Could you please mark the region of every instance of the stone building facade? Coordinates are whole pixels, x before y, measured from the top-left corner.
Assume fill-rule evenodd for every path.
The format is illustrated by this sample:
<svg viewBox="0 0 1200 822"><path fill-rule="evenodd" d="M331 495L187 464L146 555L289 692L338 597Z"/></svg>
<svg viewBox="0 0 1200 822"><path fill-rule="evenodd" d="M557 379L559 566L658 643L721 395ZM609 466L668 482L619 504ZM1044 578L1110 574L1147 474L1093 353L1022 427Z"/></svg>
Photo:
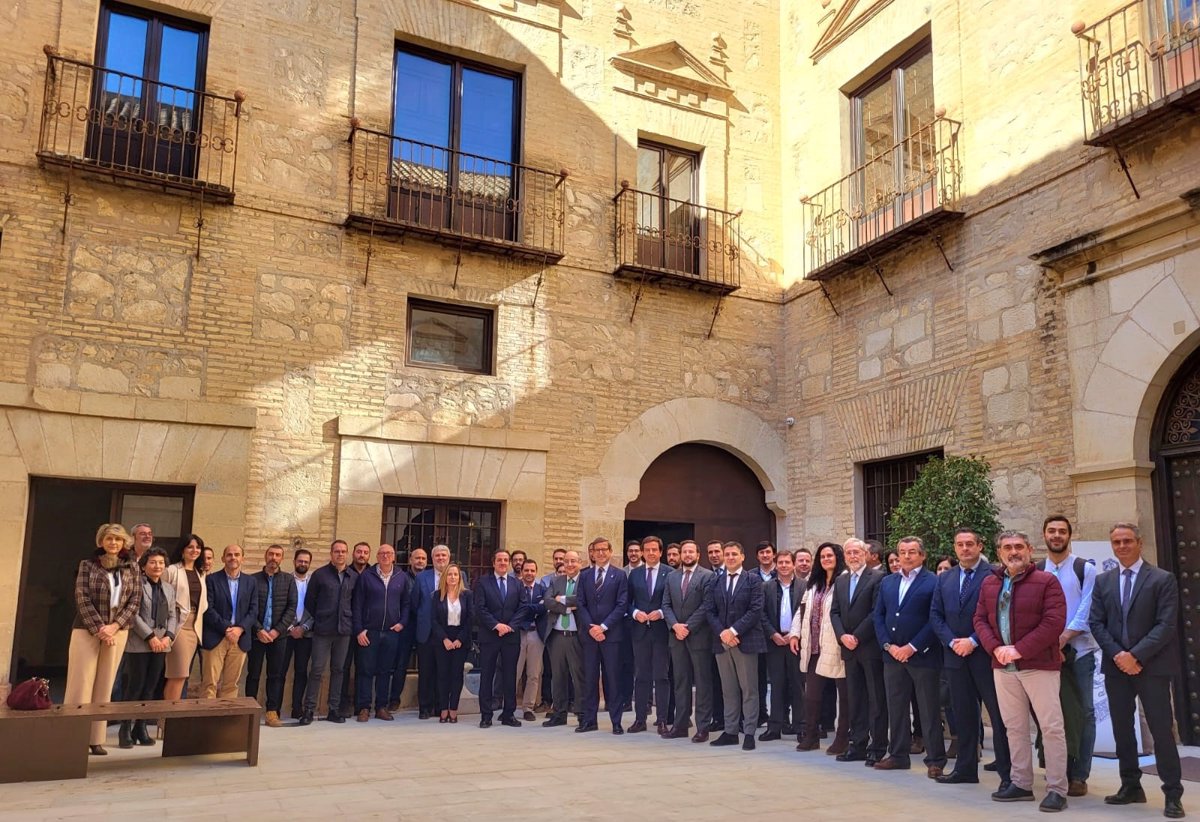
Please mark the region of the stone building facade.
<svg viewBox="0 0 1200 822"><path fill-rule="evenodd" d="M1093 128L1083 87L1107 65L1091 26L1118 10L1111 0L1076 0L1032 16L1015 0L972 9L939 0L565 2L561 0L133 0L17 0L0 13L0 635L0 680L16 677L21 657L55 654L33 642L63 603L34 577L40 556L73 565L89 548L77 524L68 546L40 519L98 489L115 516L168 503L188 528L216 546L238 540L254 560L268 542L314 548L319 563L333 535L356 542L407 533L396 512L443 500L496 505L492 538L545 560L552 548L634 533L626 509L661 511L651 525L798 547L872 530L918 454L985 454L1007 524L1036 529L1049 509L1077 517L1080 538L1099 539L1117 515L1143 523L1150 560L1175 562L1154 524L1162 510L1156 416L1200 341L1196 198L1200 177L1196 119L1154 114L1153 128ZM441 146L438 160L414 161L396 100L444 103L399 72L401 51L454 72L502 76L515 87L513 155L501 159L503 192L489 200L469 149ZM111 83L117 14L202 39L202 71L190 88L210 96L163 115L167 47L151 33L142 86ZM763 508L711 525L685 486L658 473L685 444L719 449L745 465ZM462 315L484 322L481 368L430 367L413 352L413 310L448 309L438 328L450 341ZM674 466L718 497L729 478L701 447ZM463 92L451 89L453 140L464 132ZM465 201L488 203L475 224L449 213ZM181 155L154 154L148 143L175 134ZM1196 90L1187 73L1166 98ZM417 165L425 187L397 182ZM124 159L103 147L119 131ZM1186 64L1185 39L1165 50Z"/></svg>

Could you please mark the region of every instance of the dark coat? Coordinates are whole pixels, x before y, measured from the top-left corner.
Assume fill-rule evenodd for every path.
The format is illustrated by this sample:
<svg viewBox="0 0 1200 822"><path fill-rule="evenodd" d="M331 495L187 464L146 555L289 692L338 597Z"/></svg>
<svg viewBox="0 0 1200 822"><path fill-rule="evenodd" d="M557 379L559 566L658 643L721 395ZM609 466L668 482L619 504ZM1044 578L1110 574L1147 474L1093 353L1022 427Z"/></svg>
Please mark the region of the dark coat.
<svg viewBox="0 0 1200 822"><path fill-rule="evenodd" d="M259 593L255 624L253 628L255 634L264 628L263 624L266 614L267 593L270 588L273 596L271 629L277 631L281 637L294 623L297 604L297 590L294 575L280 571L275 574L273 584L264 570L253 574Z"/></svg>
<svg viewBox="0 0 1200 822"><path fill-rule="evenodd" d="M937 586L933 600L930 619L935 634L943 646L943 661L946 668L961 668L969 657L963 657L948 648L951 641L958 638L973 638L978 646L974 653L989 654L980 644L974 626L974 616L984 579L994 571L993 566L981 557L969 586L962 592L966 596L960 596L960 582L964 571L960 565L937 577Z"/></svg>
<svg viewBox="0 0 1200 822"><path fill-rule="evenodd" d="M602 625L607 627L605 642L623 639L626 626L626 616L628 601L628 580L626 572L614 565L610 565L603 588L596 590L596 569L592 567L583 569L580 573L580 582L576 592L578 607L575 616L584 642L591 641L587 633L593 625Z"/></svg>
<svg viewBox="0 0 1200 822"><path fill-rule="evenodd" d="M207 588L208 609L204 612L202 646L206 651L215 648L225 639L225 631L231 627L242 627L242 634L238 641L238 647L245 652L250 651L258 605L258 591L256 581L251 574L240 573L236 580L237 588L236 613L233 613L233 605L228 577L223 569L218 569L204 575Z"/></svg>
<svg viewBox="0 0 1200 822"><path fill-rule="evenodd" d="M312 572L306 593L304 609L304 627L315 635L332 636L352 636L353 622L352 599L358 575L349 565L340 576L334 566L328 564Z"/></svg>
<svg viewBox="0 0 1200 822"><path fill-rule="evenodd" d="M509 576L506 581L505 592L501 594L498 581L494 573L488 573L478 578L472 591L473 606L479 628L479 641L481 645L497 642L519 642L519 634L515 632L516 627L523 617L522 611L527 611L522 604L522 583L514 577ZM505 624L513 628L514 632L500 638L494 629L501 624Z"/></svg>
<svg viewBox="0 0 1200 822"><path fill-rule="evenodd" d="M840 575L834 582L834 598L830 609L831 623L836 636L840 637L846 633L857 637L858 644L854 651L841 646L842 659L848 661L859 655L879 658L880 650L874 624L874 613L880 587L885 575L881 570L864 567L852 601L849 597L850 572Z"/></svg>
<svg viewBox="0 0 1200 822"><path fill-rule="evenodd" d="M440 644L445 639L449 637L446 631L448 621L448 611L446 603L440 596L435 594L430 605L430 632L429 639ZM460 634L464 647L469 648L470 642L470 627L475 617L472 592L464 589L460 594L461 612L460 626L464 633Z"/></svg>
<svg viewBox="0 0 1200 822"><path fill-rule="evenodd" d="M764 653L767 649L762 630L763 584L757 570L741 571L731 597L727 591L728 575L723 575L717 578L709 590L706 602L706 611L713 638L712 646L714 653L723 653L727 650L720 638L720 633L730 627L737 632L739 643L736 648L746 654Z"/></svg>
<svg viewBox="0 0 1200 822"><path fill-rule="evenodd" d="M411 590L411 581L407 574L395 567L386 587L377 565L369 568L358 576L352 596L353 635L357 635L365 630L386 630L397 624L404 625L411 612L409 601Z"/></svg>
<svg viewBox="0 0 1200 822"><path fill-rule="evenodd" d="M1102 650L1102 671L1108 675L1119 671L1112 659L1121 651L1128 650L1144 669L1141 675L1173 676L1179 674L1178 631L1179 592L1175 577L1165 570L1143 563L1134 581L1126 622L1130 643L1128 648L1122 642L1122 612L1120 596L1120 568L1097 575L1090 612L1091 631Z"/></svg>
<svg viewBox="0 0 1200 822"><path fill-rule="evenodd" d="M899 664L881 647L887 644L902 646L911 644L917 651L905 664L922 667L940 667L942 659L941 649L930 623L930 614L937 576L922 567L906 593L902 604L899 599L901 574L897 573L886 575L881 583L874 614L875 632L885 664Z"/></svg>

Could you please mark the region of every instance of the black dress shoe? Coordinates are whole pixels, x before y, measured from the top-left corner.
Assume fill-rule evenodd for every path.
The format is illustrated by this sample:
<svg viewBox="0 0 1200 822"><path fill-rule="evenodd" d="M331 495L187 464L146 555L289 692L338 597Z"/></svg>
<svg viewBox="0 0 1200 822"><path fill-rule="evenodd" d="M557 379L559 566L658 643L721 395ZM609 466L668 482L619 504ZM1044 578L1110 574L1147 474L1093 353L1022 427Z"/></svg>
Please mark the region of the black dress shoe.
<svg viewBox="0 0 1200 822"><path fill-rule="evenodd" d="M628 731L630 734L635 733L644 732L648 729L644 720L637 720L629 726Z"/></svg>
<svg viewBox="0 0 1200 822"><path fill-rule="evenodd" d="M550 716L552 717L546 720L542 723L542 727L554 727L567 725L567 719L563 716Z"/></svg>
<svg viewBox="0 0 1200 822"><path fill-rule="evenodd" d="M624 735L625 731L620 724L614 723L612 730L612 735Z"/></svg>
<svg viewBox="0 0 1200 822"><path fill-rule="evenodd" d="M105 749L103 745L89 745L89 751L90 755L97 756L104 756L108 754L107 750Z"/></svg>
<svg viewBox="0 0 1200 822"><path fill-rule="evenodd" d="M510 716L500 720L501 725L508 727L518 728L522 726L522 722L514 717Z"/></svg>
<svg viewBox="0 0 1200 822"><path fill-rule="evenodd" d="M991 794L992 801L1003 802L1033 801L1034 797L1032 791L1020 788L1010 782L1006 787Z"/></svg>
<svg viewBox="0 0 1200 822"><path fill-rule="evenodd" d="M836 761L843 762L848 762L865 761L868 759L867 755L861 753L853 749L849 749L835 757Z"/></svg>
<svg viewBox="0 0 1200 822"><path fill-rule="evenodd" d="M493 723L491 718L481 718L479 725L480 728L491 728Z"/></svg>
<svg viewBox="0 0 1200 822"><path fill-rule="evenodd" d="M1068 805L1067 798L1061 794L1054 792L1049 792L1039 805L1039 811L1044 812L1059 812L1066 809Z"/></svg>
<svg viewBox="0 0 1200 822"><path fill-rule="evenodd" d="M594 722L589 722L585 723L582 723L576 726L575 733L584 733L598 730L598 724Z"/></svg>
<svg viewBox="0 0 1200 822"><path fill-rule="evenodd" d="M1147 800L1146 795L1143 789L1140 785L1122 785L1116 794L1104 797L1105 804L1116 805L1124 805L1138 803L1145 803Z"/></svg>
<svg viewBox="0 0 1200 822"><path fill-rule="evenodd" d="M433 715L433 713L429 711L425 710L419 710L418 719L423 720L430 719Z"/></svg>
<svg viewBox="0 0 1200 822"><path fill-rule="evenodd" d="M983 765L983 770L990 772L996 772L998 769L998 764L996 761L992 761Z"/></svg>
<svg viewBox="0 0 1200 822"><path fill-rule="evenodd" d="M738 744L739 740L737 734L733 734L722 732L718 738L708 743L712 746L730 746Z"/></svg>
<svg viewBox="0 0 1200 822"><path fill-rule="evenodd" d="M332 712L326 716L326 721L331 722L337 724L345 724L346 719L339 714L340 713Z"/></svg>
<svg viewBox="0 0 1200 822"><path fill-rule="evenodd" d="M724 727L723 723L711 722L705 730L710 733L723 733L723 729Z"/></svg>
<svg viewBox="0 0 1200 822"><path fill-rule="evenodd" d="M1167 798L1165 802L1164 817L1175 819L1183 818L1185 814L1180 798Z"/></svg>
<svg viewBox="0 0 1200 822"><path fill-rule="evenodd" d="M756 746L754 735L751 733L746 733L743 739L742 746L743 751L750 751L755 750Z"/></svg>
<svg viewBox="0 0 1200 822"><path fill-rule="evenodd" d="M776 730L767 730L758 736L758 741L768 742L769 741L776 741L782 738L781 732Z"/></svg>
<svg viewBox="0 0 1200 822"><path fill-rule="evenodd" d="M879 757L872 754L867 754L864 760L865 767L871 768L879 761Z"/></svg>
<svg viewBox="0 0 1200 822"><path fill-rule="evenodd" d="M980 781L976 775L960 773L956 771L936 777L935 781L941 784L976 784Z"/></svg>
<svg viewBox="0 0 1200 822"><path fill-rule="evenodd" d="M299 719L299 725L304 726L311 725L314 719L313 714L310 712L304 711Z"/></svg>
<svg viewBox="0 0 1200 822"><path fill-rule="evenodd" d="M528 711L524 711L523 720L531 722L536 721L536 716L533 711L526 710Z"/></svg>

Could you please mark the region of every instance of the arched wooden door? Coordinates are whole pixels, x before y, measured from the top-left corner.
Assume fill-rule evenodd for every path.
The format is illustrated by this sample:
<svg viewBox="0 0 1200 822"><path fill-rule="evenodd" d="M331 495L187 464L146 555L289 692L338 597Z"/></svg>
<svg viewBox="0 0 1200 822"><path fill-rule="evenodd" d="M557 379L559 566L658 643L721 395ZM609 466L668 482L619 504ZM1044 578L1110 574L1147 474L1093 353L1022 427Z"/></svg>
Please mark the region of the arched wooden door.
<svg viewBox="0 0 1200 822"><path fill-rule="evenodd" d="M715 539L740 541L745 548L750 562L754 557L754 547L760 540L775 540L775 518L764 502L764 489L755 474L736 456L718 447L697 443L685 443L669 449L652 462L642 477L639 496L626 507L624 537L628 540L654 534L669 542L690 538L700 542L702 558L705 542Z"/></svg>

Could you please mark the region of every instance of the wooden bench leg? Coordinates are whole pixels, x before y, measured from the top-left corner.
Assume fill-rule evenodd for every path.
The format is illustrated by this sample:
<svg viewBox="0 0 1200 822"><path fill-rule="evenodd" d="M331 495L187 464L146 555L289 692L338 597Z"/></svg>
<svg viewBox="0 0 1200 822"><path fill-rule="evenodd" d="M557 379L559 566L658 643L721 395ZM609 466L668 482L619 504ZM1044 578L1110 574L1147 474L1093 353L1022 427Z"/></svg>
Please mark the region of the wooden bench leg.
<svg viewBox="0 0 1200 822"><path fill-rule="evenodd" d="M257 753L257 738L247 733L247 717L243 715L225 716L175 717L166 719L165 737L163 744L163 756L185 756L221 753L249 753L252 745ZM253 723L255 717L251 716L249 721Z"/></svg>
<svg viewBox="0 0 1200 822"><path fill-rule="evenodd" d="M27 720L0 722L0 783L86 778L88 769L88 750L91 722L88 718L55 718L43 720Z"/></svg>
<svg viewBox="0 0 1200 822"><path fill-rule="evenodd" d="M252 767L256 767L258 763L259 746L261 725L259 716L257 714L247 717L248 728L247 729L247 764Z"/></svg>

